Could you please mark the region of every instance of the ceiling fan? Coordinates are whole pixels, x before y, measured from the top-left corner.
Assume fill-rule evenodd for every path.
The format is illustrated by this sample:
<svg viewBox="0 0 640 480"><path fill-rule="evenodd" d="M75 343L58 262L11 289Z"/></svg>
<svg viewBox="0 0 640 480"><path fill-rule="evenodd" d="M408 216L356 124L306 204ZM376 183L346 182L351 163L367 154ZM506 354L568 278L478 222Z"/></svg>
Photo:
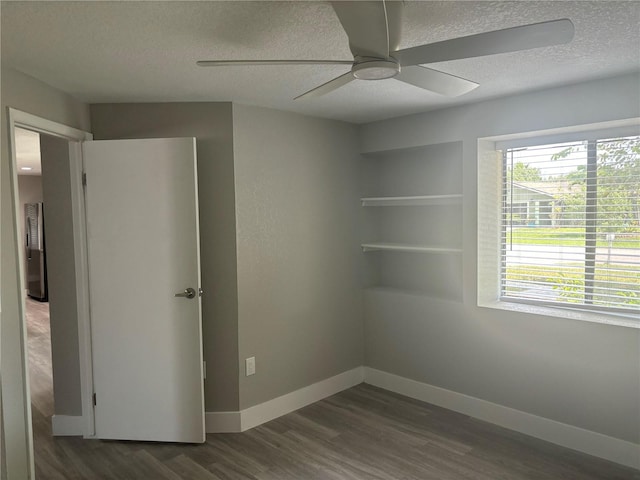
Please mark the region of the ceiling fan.
<svg viewBox="0 0 640 480"><path fill-rule="evenodd" d="M467 93L480 86L475 82L423 66L427 64L531 49L567 43L573 39L574 27L570 19L560 19L477 34L399 50L401 31L403 1L335 1L331 3L348 37L354 60L198 60L197 65L205 67L220 66L338 64L351 65L350 71L297 97L297 99L324 95L356 79L373 80L393 78L442 95L453 97Z"/></svg>

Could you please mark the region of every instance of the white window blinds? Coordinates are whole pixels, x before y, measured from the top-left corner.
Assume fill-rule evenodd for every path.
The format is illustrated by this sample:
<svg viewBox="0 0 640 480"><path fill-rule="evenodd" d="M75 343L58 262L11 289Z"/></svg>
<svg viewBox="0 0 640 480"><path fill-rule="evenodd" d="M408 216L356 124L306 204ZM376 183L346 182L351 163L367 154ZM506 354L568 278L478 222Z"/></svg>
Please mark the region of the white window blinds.
<svg viewBox="0 0 640 480"><path fill-rule="evenodd" d="M537 146L503 151L501 282L501 297L506 300L518 300L538 303L580 306L584 308L640 312L640 137L626 137Z"/></svg>

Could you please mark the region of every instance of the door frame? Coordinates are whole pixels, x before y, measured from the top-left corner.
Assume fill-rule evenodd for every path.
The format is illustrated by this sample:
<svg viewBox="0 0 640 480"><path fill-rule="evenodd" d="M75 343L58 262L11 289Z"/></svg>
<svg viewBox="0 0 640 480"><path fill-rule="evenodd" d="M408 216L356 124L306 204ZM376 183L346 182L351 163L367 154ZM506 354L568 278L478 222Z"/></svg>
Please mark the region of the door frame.
<svg viewBox="0 0 640 480"><path fill-rule="evenodd" d="M68 140L69 144L69 173L71 181L72 227L75 247L74 251L76 290L76 312L78 320L79 356L83 426L82 433L85 438L95 437L92 396L93 384L91 358L89 299L84 194L82 178L83 171L82 142L92 140L94 136L89 132L84 131L9 107L8 115L10 168L15 236L16 245L20 246L22 238L18 228L19 208L15 138L15 128L17 127ZM27 332L24 295L21 286L24 282L24 252L17 247L18 258L16 276L19 288L18 311L19 315L22 359L22 395L26 398L23 412L31 474L33 476L33 440L31 426L31 411L28 367Z"/></svg>

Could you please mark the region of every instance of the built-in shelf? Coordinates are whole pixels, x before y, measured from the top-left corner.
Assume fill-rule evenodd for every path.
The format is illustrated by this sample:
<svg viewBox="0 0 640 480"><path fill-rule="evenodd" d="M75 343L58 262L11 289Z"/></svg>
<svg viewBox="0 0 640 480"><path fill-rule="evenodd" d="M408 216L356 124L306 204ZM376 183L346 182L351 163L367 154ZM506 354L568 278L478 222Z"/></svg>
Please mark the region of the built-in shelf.
<svg viewBox="0 0 640 480"><path fill-rule="evenodd" d="M384 197L369 197L361 198L362 206L416 206L439 205L458 204L462 203L462 194L445 194L443 195L404 196Z"/></svg>
<svg viewBox="0 0 640 480"><path fill-rule="evenodd" d="M361 246L363 253L363 277L366 288L405 293L458 302L462 301L463 254L461 249L463 189L462 178L462 141L365 153L361 166Z"/></svg>
<svg viewBox="0 0 640 480"><path fill-rule="evenodd" d="M389 251L410 252L421 253L442 253L446 254L457 253L461 253L463 249L457 248L440 247L425 245L413 245L407 244L385 243L365 243L360 245L364 252L371 251L378 251L382 250Z"/></svg>

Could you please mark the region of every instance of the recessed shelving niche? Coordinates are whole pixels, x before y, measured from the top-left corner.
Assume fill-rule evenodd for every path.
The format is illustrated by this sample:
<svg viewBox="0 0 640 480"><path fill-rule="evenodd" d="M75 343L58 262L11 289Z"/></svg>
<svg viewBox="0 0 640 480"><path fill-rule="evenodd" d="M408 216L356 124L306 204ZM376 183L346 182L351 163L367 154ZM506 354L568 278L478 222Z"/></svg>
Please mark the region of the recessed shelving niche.
<svg viewBox="0 0 640 480"><path fill-rule="evenodd" d="M462 300L462 142L453 142L397 150L364 154L361 165L362 191L362 247L365 257L367 287L392 289L454 300Z"/></svg>

